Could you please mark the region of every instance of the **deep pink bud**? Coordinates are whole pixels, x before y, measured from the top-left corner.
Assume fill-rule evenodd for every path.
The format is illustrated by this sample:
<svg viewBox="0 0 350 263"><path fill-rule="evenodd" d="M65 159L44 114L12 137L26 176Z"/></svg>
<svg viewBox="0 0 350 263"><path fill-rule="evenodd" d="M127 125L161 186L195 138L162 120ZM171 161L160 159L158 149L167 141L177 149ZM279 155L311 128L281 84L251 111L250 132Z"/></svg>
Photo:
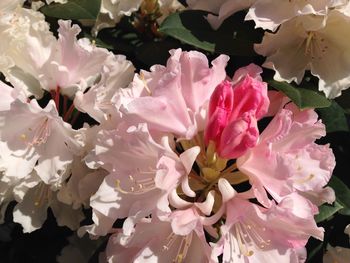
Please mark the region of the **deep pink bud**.
<svg viewBox="0 0 350 263"><path fill-rule="evenodd" d="M257 125L257 121L253 111L243 113L238 119L237 119L229 123L223 130L219 144L217 150L220 156L229 159L234 159L244 154L248 149L253 147L256 145L259 135L259 131Z"/></svg>
<svg viewBox="0 0 350 263"><path fill-rule="evenodd" d="M245 112L249 111L253 111L258 121L261 118L267 113L269 105L269 100L267 92L267 84L257 79L253 78L249 75L247 75L234 86L234 104L233 111L231 115L232 120L238 118Z"/></svg>
<svg viewBox="0 0 350 263"><path fill-rule="evenodd" d="M205 142L208 146L210 140L217 142L219 142L220 138L222 132L224 127L226 126L231 114L233 105L233 92L231 83L228 81L224 81L218 85L214 91L210 99L209 105L208 122L206 126L205 133Z"/></svg>
<svg viewBox="0 0 350 263"><path fill-rule="evenodd" d="M239 69L234 76L234 80L235 84L232 89L232 85L229 81L224 81L216 87L210 99L209 105L208 122L205 131L205 141L208 146L209 141L215 141L216 150L220 157L229 158L236 158L244 154L249 148L254 147L257 142L259 134L256 122L266 114L269 106L269 99L267 93L267 84L260 79L261 68L253 64L243 68Z"/></svg>

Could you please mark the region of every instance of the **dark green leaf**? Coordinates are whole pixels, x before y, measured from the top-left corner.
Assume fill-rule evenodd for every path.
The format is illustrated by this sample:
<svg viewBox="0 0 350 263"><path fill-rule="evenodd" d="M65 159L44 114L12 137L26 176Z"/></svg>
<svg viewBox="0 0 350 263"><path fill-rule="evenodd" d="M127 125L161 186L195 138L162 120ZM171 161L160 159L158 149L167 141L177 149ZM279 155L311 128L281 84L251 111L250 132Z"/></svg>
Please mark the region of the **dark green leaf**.
<svg viewBox="0 0 350 263"><path fill-rule="evenodd" d="M318 223L323 221L329 218L337 212L343 208L343 206L339 203L336 200L333 205L325 204L319 207L319 212L315 217L316 222Z"/></svg>
<svg viewBox="0 0 350 263"><path fill-rule="evenodd" d="M318 110L321 118L326 127L327 132L344 131L349 131L349 127L348 126L347 121L344 110L343 109L339 104L334 101L333 101L330 107Z"/></svg>
<svg viewBox="0 0 350 263"><path fill-rule="evenodd" d="M350 190L347 185L343 183L340 179L335 176L332 176L330 181L328 185L332 187L334 189L336 196L336 200L343 208L338 212L345 215L350 215Z"/></svg>
<svg viewBox="0 0 350 263"><path fill-rule="evenodd" d="M322 248L323 246L323 242L320 242L315 248L308 253L307 258L307 262L310 262L317 254Z"/></svg>
<svg viewBox="0 0 350 263"><path fill-rule="evenodd" d="M65 19L96 19L100 9L101 4L101 0L69 0L66 4L62 4L54 3L43 7L39 10L47 16Z"/></svg>
<svg viewBox="0 0 350 263"><path fill-rule="evenodd" d="M268 81L268 82L270 86L282 92L294 102L300 109L315 108L325 108L330 106L331 102L323 95L315 91L308 89L303 88L295 87L293 85L286 82L280 82L273 80Z"/></svg>
<svg viewBox="0 0 350 263"><path fill-rule="evenodd" d="M255 55L253 44L258 41L259 35L259 31L254 30L253 24L247 23L243 23L243 18L239 15L233 16L226 20L222 26L217 30L213 30L206 19L207 12L195 10L188 10L183 12L170 15L160 26L160 31L165 34L181 41L185 43L210 52L222 53L230 55L247 56Z"/></svg>
<svg viewBox="0 0 350 263"><path fill-rule="evenodd" d="M169 57L170 56L169 51L170 50L178 47L178 42L172 39L166 39L166 40L159 42L147 42L136 48L135 54L137 59L138 59L148 67L152 67L151 66L156 64L160 64L164 65ZM153 54L156 49L157 51L157 55Z"/></svg>

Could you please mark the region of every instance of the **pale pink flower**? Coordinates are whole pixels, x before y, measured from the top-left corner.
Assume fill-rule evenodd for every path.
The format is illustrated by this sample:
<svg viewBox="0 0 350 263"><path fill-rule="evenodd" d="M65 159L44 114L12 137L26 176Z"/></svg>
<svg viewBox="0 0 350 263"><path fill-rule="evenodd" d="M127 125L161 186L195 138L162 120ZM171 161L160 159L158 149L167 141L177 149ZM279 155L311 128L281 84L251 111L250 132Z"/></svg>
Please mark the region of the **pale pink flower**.
<svg viewBox="0 0 350 263"><path fill-rule="evenodd" d="M139 124L138 127L130 127L126 129L119 128L119 130L111 131L105 131L100 134L100 139L97 145L93 156L88 158L95 158L97 164L107 169L110 173L103 181L97 192L91 197L90 204L93 209L95 225L86 228L91 234L98 235L105 234L111 229L112 225L116 219L129 217L124 225L124 230L128 232L132 231L134 224L140 219L158 211L166 212L170 212L168 197L170 193L180 185L182 185L183 190L191 196L195 195L188 185L188 180L187 176L199 151L197 147L192 148L184 152L178 157L172 150L167 137L161 138L158 143L152 138L145 124Z"/></svg>
<svg viewBox="0 0 350 263"><path fill-rule="evenodd" d="M46 219L47 215L47 209L50 207L56 219L59 226L66 226L73 230L78 229L80 221L83 220L84 216L81 209L74 209L69 205L64 204L57 200L57 191L55 191L48 185L41 181L41 179L37 176L37 183L26 191L22 200L17 200L19 203L15 207L13 213L13 221L22 225L24 234L40 228Z"/></svg>
<svg viewBox="0 0 350 263"><path fill-rule="evenodd" d="M274 205L268 209L255 205L240 197L243 194L237 194L225 179L219 179L219 188L222 193L226 216L226 220L225 224L221 226L221 239L214 246L212 257L216 258L219 254L223 253L223 262L296 262L294 263L302 262L301 257L305 252L303 247L311 235L320 239L323 239L323 230L317 227L313 217L314 212L312 204L302 197L295 194L286 197L281 201L279 205Z"/></svg>
<svg viewBox="0 0 350 263"><path fill-rule="evenodd" d="M48 91L60 89L61 93L72 97L78 89L83 91L93 83L101 72L104 63L109 56L115 56L104 49L95 47L88 39L75 39L80 31L79 25L71 25L71 21L66 21L60 20L58 32L59 36L58 41L49 30L49 25L45 22L44 17L41 13L20 7L16 12L10 13L0 19L0 27L1 31L0 36L8 40L0 49L0 54L4 53L7 63L0 68L0 69L13 85L18 86L27 91L27 96L34 95L39 98L43 95L43 89ZM23 56L24 51L28 56Z"/></svg>
<svg viewBox="0 0 350 263"><path fill-rule="evenodd" d="M275 200L279 202L283 197L295 191L306 194L310 193L323 195L323 187L328 183L335 165L334 155L328 145L318 145L313 142L325 135L325 126L317 119L317 115L312 109L302 111L298 110L296 106L290 103L284 109L280 110L261 135L258 144L244 155L237 159L238 168L248 176L258 199L264 206L269 204L264 188L270 193ZM335 200L326 200L332 202Z"/></svg>
<svg viewBox="0 0 350 263"><path fill-rule="evenodd" d="M83 90L89 86L101 72L104 63L110 54L106 49L98 48L91 44L89 40L85 39L76 40L76 38L81 30L78 25L71 25L71 21L66 21L60 20L58 32L59 34L59 39L53 45L50 56L46 62L38 70L40 74L38 78L43 89L50 91L51 90L56 90L58 86L62 93L69 96L73 96L78 89Z"/></svg>
<svg viewBox="0 0 350 263"><path fill-rule="evenodd" d="M90 207L90 197L95 194L102 182L105 177L108 173L104 169L100 169L94 170L88 168L85 163L80 156L76 156L72 164L70 177L68 181L63 182L57 195L57 199L64 204L71 205L73 209L78 209L82 206L86 207Z"/></svg>
<svg viewBox="0 0 350 263"><path fill-rule="evenodd" d="M134 75L134 68L131 62L126 59L125 56L117 55L108 57L101 71L101 79L97 84L92 86L87 92L79 91L75 94L74 105L82 112L86 112L97 121L101 123L105 121L110 121L112 115L117 115L117 109L115 103L113 102L113 98L121 88L126 88L132 80Z"/></svg>
<svg viewBox="0 0 350 263"><path fill-rule="evenodd" d="M195 134L204 129L206 114L206 104L216 86L223 81L226 77L225 67L228 60L227 56L221 55L212 62L212 69L208 65L208 61L205 55L196 51L182 52L180 49L170 51L171 56L168 60L166 67L160 65L156 65L151 68L151 72L142 71L138 77L142 81L138 81L132 85L141 85L148 94L131 100L129 99L122 105L121 110L127 117L128 120L136 122L147 122L149 126L150 130L154 130L173 133L179 138L191 139Z"/></svg>
<svg viewBox="0 0 350 263"><path fill-rule="evenodd" d="M211 250L210 246L206 243L203 230L198 229L194 227L187 233L178 234L173 232L171 220L163 221L154 218L152 219L144 219L138 223L134 231L131 235L118 234L112 235L107 246L106 252L107 256L107 261L111 263L120 261L125 262L148 262L150 263L163 262L218 262L210 260L209 256ZM187 219L190 220L191 216L187 214ZM196 216L192 219L196 222Z"/></svg>
<svg viewBox="0 0 350 263"><path fill-rule="evenodd" d="M67 178L67 172L73 160L73 155L78 153L81 146L73 137L78 133L73 130L69 124L64 122L58 115L55 103L51 100L43 110L34 98L29 103L20 101L18 98L11 105L9 110L0 112L1 123L2 125L0 135L1 158L6 161L6 174L10 179L23 178L30 174L34 169L45 183L50 184L59 184Z"/></svg>

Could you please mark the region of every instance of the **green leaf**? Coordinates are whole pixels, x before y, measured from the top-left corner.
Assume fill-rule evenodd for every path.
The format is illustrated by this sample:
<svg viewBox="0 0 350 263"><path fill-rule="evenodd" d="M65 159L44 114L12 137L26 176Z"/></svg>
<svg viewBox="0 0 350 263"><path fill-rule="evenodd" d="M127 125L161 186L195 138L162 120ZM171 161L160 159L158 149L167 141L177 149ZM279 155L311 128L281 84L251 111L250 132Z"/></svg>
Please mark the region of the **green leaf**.
<svg viewBox="0 0 350 263"><path fill-rule="evenodd" d="M333 101L330 107L323 109L319 109L318 111L321 118L326 127L327 132L344 131L349 131L349 129L346 116L344 110L337 102Z"/></svg>
<svg viewBox="0 0 350 263"><path fill-rule="evenodd" d="M323 221L329 218L335 214L337 212L343 208L343 206L339 203L336 200L333 205L325 204L319 207L319 212L315 217L316 222L318 223Z"/></svg>
<svg viewBox="0 0 350 263"><path fill-rule="evenodd" d="M328 185L334 189L336 197L336 201L343 207L339 212L341 214L350 216L350 190L347 185L343 183L340 179L335 176L332 176L330 181Z"/></svg>
<svg viewBox="0 0 350 263"><path fill-rule="evenodd" d="M158 42L148 42L144 43L135 49L135 55L137 59L138 59L148 67L152 67L151 66L156 64L160 64L164 65L168 59L169 57L169 50L173 49L178 47L178 41L177 41L173 39L165 39L165 40ZM155 57L154 53L154 50L157 50L157 54Z"/></svg>
<svg viewBox="0 0 350 263"><path fill-rule="evenodd" d="M307 256L307 261L305 262L311 262L311 261L323 247L323 242L320 242L314 249L309 252Z"/></svg>
<svg viewBox="0 0 350 263"><path fill-rule="evenodd" d="M251 23L244 22L240 14L233 16L226 20L218 30L213 30L205 17L209 14L207 12L195 10L187 10L180 13L175 13L166 18L159 28L160 32L179 40L185 43L210 52L222 53L230 55L247 56L252 56L256 55L253 48L253 44L259 41L259 31L255 30Z"/></svg>
<svg viewBox="0 0 350 263"><path fill-rule="evenodd" d="M267 82L270 86L282 92L294 102L300 109L315 108L324 108L328 107L332 104L331 103L326 97L319 93L315 91L309 89L301 88L294 87L293 85L286 82L280 82L273 80L271 80Z"/></svg>
<svg viewBox="0 0 350 263"><path fill-rule="evenodd" d="M47 16L58 18L67 19L96 19L100 9L101 4L101 0L67 0L69 1L65 4L54 3L43 7L39 10Z"/></svg>

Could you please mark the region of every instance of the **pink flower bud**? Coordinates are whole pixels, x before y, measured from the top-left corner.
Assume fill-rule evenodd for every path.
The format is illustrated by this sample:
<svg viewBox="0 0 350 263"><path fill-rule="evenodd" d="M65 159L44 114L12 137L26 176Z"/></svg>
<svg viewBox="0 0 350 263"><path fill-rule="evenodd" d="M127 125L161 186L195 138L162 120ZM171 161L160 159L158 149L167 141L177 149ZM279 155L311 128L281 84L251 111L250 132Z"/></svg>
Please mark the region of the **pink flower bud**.
<svg viewBox="0 0 350 263"><path fill-rule="evenodd" d="M223 130L219 144L217 149L220 156L226 158L230 159L234 159L244 154L246 150L256 145L259 135L259 131L257 127L257 121L252 110L251 112L246 112L239 118L229 123Z"/></svg>
<svg viewBox="0 0 350 263"><path fill-rule="evenodd" d="M249 75L246 75L243 79L234 86L234 104L233 111L231 115L232 120L239 118L244 112L250 111L254 111L255 115L258 120L264 116L267 112L269 105L269 100L267 92L267 84L257 79L253 78Z"/></svg>
<svg viewBox="0 0 350 263"><path fill-rule="evenodd" d="M218 85L214 91L210 99L209 106L209 120L205 130L205 141L208 146L210 140L217 142L220 140L221 135L222 131L227 124L231 114L233 105L233 91L231 83L228 81L224 81Z"/></svg>
<svg viewBox="0 0 350 263"><path fill-rule="evenodd" d="M216 87L210 99L207 125L205 131L205 141L208 146L209 141L214 141L217 151L221 157L228 158L236 158L245 153L247 149L252 147L256 144L259 134L256 122L266 114L269 106L269 99L267 93L267 84L261 81L260 73L254 64L252 64L247 67L239 69L240 74L234 74L237 82L233 87L229 81L224 81ZM257 73L251 75L250 72Z"/></svg>

